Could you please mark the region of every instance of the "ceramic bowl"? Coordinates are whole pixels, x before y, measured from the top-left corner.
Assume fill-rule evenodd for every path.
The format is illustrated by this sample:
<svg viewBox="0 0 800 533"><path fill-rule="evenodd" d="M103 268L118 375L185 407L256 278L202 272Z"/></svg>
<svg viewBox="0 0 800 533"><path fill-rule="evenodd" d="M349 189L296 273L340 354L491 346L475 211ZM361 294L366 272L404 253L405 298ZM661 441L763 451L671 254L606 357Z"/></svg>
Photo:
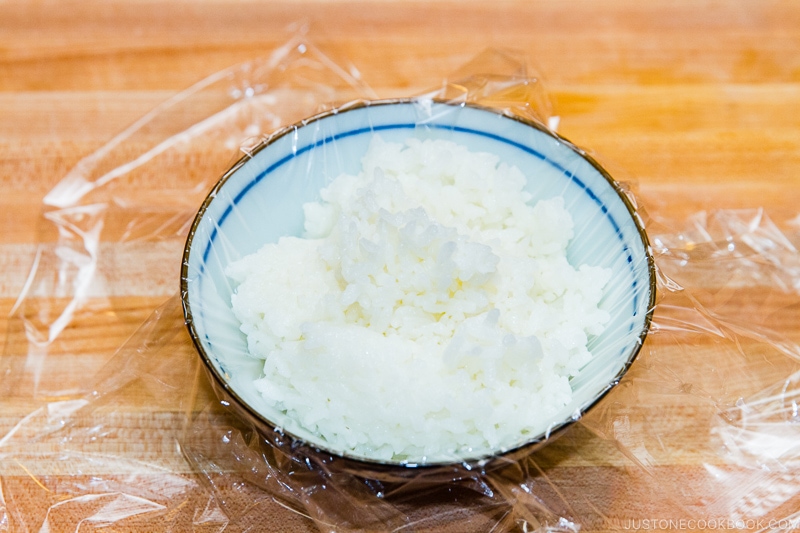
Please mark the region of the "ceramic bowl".
<svg viewBox="0 0 800 533"><path fill-rule="evenodd" d="M567 250L570 263L602 266L614 270L601 306L610 312L611 320L603 334L589 341L595 358L572 379L573 399L552 421L546 430L507 449L486 451L454 461L461 466L487 465L515 458L552 439L554 434L579 418L617 384L638 353L647 334L655 299L655 270L645 231L636 211L621 188L591 157L540 125L487 108L427 100L369 101L315 116L271 136L233 166L212 189L193 222L184 253L181 283L185 319L191 336L219 395L259 428L270 442L301 454L318 454L362 472L408 472L453 465L449 463L382 462L327 448L302 428L286 429L293 425L266 404L251 383L261 376L263 363L247 355L247 342L231 309L232 283L224 274L225 266L286 235L300 236L303 228L303 203L317 200L320 189L341 173L357 174L371 138L378 132L387 141L401 142L409 137L452 140L473 150L494 153L504 162L519 167L527 177L527 189L536 200L562 195L575 223L575 236Z"/></svg>

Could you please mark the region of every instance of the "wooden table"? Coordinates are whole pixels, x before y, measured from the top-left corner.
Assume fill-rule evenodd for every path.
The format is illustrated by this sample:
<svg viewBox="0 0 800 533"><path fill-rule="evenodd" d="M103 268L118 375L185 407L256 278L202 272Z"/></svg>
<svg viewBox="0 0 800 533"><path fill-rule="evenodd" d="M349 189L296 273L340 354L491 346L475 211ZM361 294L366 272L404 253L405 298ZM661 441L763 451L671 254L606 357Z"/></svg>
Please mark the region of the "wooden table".
<svg viewBox="0 0 800 533"><path fill-rule="evenodd" d="M786 0L741 2L653 1L363 1L72 1L57 3L8 0L0 4L0 305L5 335L0 402L0 531L85 531L114 524L113 530L236 531L248 529L277 531L372 529L479 531L581 526L583 530L800 528L800 419L797 414L800 325L800 192L800 4ZM235 152L231 146L199 141L175 148L163 173L145 171L118 186L120 194L84 201L80 215L42 204L46 194L79 162L162 102L213 72L268 54L302 34L339 64L351 63L378 97L408 96L441 84L442 78L488 48L517 50L542 71L562 135L591 150L636 192L664 275L653 334L627 378L597 409L527 464L489 478L486 484L394 493L359 510L342 498L289 494L259 460L256 446L234 440L240 435L218 411L185 336L175 294L185 219ZM140 153L169 126L145 127L114 153L119 160ZM80 272L92 278L87 298L76 307L63 280L80 280ZM207 172L199 189L186 192L182 166ZM169 123L175 128L215 109L174 112ZM87 230L101 236L96 250L81 248ZM365 490L333 483L328 492Z"/></svg>

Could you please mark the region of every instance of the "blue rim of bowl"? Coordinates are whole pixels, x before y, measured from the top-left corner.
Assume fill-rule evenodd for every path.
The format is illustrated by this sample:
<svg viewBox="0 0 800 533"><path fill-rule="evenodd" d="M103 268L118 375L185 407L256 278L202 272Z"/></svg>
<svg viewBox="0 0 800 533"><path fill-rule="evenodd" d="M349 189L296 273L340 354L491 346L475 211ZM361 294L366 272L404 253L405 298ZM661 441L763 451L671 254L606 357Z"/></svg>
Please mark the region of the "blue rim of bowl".
<svg viewBox="0 0 800 533"><path fill-rule="evenodd" d="M488 468L493 462L504 463L512 457L525 455L553 438L581 418L617 386L637 357L650 330L656 299L656 267L648 237L634 206L624 190L596 160L565 138L551 131L536 121L506 113L499 109L472 103L433 99L433 103L458 108L466 107L490 113L521 123L546 135L563 144L591 165L608 183L625 206L637 230L647 259L649 278L649 298L647 310L637 343L618 372L592 401L579 408L573 416L548 427L547 431L510 448L493 453L446 462L423 462L383 461L327 449L284 430L253 408L239 396L214 364L205 349L195 328L189 297L189 259L195 234L213 200L231 177L257 154L287 134L331 116L369 107L414 104L422 100L414 98L401 98L363 101L323 112L276 131L243 156L227 170L209 192L197 213L188 234L183 253L180 285L182 306L186 325L191 338L208 372L219 387L235 401L248 417L291 440L291 450L314 455L324 454L329 460L340 459L357 471L394 472L400 470L407 473L424 472L440 468L465 467L468 471L475 467ZM571 172L561 169L575 179Z"/></svg>

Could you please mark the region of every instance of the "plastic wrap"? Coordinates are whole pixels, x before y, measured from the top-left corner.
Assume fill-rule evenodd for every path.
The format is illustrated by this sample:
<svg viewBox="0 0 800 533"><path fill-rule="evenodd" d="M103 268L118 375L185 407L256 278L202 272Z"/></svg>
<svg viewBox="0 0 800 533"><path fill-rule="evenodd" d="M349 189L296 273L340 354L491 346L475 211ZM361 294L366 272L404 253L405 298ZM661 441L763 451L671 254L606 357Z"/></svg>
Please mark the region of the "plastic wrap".
<svg viewBox="0 0 800 533"><path fill-rule="evenodd" d="M3 462L0 528L11 531L161 530L234 531L503 531L629 529L796 529L800 520L800 445L800 350L789 334L799 317L800 257L791 239L759 211L720 210L677 222L643 210L642 199L627 193L646 225L658 268L659 296L649 337L623 382L558 439L534 453L490 472L463 471L451 481L419 477L389 482L358 476L299 458L270 442L214 393L186 329L177 288L184 242L198 207L223 171L266 134L316 112L375 96L359 79L357 70L330 59L301 37L268 56L214 75L170 99L70 170L44 200L39 245L27 282L13 310L2 360L2 393L24 412L5 412L9 429L0 439L0 458ZM520 56L491 50L469 63L426 96L473 102L555 126L544 88Z"/></svg>

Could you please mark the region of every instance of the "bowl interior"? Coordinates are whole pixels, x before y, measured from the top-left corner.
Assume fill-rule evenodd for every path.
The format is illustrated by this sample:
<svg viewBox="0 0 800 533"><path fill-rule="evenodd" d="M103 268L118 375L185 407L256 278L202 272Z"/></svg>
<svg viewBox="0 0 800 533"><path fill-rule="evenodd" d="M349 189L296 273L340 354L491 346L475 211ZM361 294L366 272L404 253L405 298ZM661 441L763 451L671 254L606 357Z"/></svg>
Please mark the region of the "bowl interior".
<svg viewBox="0 0 800 533"><path fill-rule="evenodd" d="M182 283L187 322L203 357L223 385L251 410L273 425L318 446L313 436L267 405L251 385L261 374L263 362L248 356L246 339L230 307L234 287L223 271L228 264L285 235L300 235L303 227L302 203L317 200L320 189L342 173L356 174L373 135L378 134L386 141L401 142L409 137L451 140L474 150L495 153L504 162L518 167L527 177L527 189L536 200L562 196L575 224L575 236L567 251L571 263L603 266L614 270L601 305L612 317L604 333L589 340L594 359L572 380L573 400L533 438L519 445L546 437L551 430L571 421L613 386L637 353L649 323L653 294L653 271L644 233L627 203L601 169L566 142L530 124L486 109L425 101L377 102L325 115L274 139L224 177L203 205L187 244ZM475 459L506 450L475 450Z"/></svg>

